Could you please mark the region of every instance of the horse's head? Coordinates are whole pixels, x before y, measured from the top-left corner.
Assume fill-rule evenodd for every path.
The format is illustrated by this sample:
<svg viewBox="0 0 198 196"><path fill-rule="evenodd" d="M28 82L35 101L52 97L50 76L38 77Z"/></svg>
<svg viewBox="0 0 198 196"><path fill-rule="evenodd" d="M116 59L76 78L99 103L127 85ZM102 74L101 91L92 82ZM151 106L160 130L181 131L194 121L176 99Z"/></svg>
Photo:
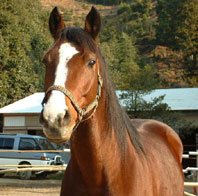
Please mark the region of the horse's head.
<svg viewBox="0 0 198 196"><path fill-rule="evenodd" d="M102 84L101 81L99 66L99 61L97 57L98 50L96 41L100 28L101 23L100 20L100 16L97 10L93 6L91 10L88 14L85 21L85 28L83 29L75 27L65 27L62 16L59 12L57 8L54 8L50 15L49 22L49 29L54 39L54 43L44 56L43 62L46 66L45 83L45 97L43 101L43 110L41 114L41 122L44 128L44 132L47 137L55 142L63 142L69 139L73 130L76 128L80 121L90 116L95 110L97 106Z"/></svg>

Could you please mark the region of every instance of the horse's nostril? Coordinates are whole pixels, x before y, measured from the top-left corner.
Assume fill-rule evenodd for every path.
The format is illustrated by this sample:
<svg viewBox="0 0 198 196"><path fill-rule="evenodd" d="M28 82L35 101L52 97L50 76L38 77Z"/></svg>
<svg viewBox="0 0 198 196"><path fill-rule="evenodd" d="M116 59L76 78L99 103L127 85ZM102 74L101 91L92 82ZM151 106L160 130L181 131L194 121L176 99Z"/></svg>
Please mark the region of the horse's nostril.
<svg viewBox="0 0 198 196"><path fill-rule="evenodd" d="M63 117L63 115L59 115L57 119L58 123L60 126L64 126L64 125L68 124L69 120L70 120L70 116L69 111L65 110L65 113Z"/></svg>
<svg viewBox="0 0 198 196"><path fill-rule="evenodd" d="M40 114L39 119L40 124L43 124L44 123L43 110L42 110Z"/></svg>
<svg viewBox="0 0 198 196"><path fill-rule="evenodd" d="M68 110L65 110L64 120L65 118L65 120L69 120L70 118L70 114Z"/></svg>
<svg viewBox="0 0 198 196"><path fill-rule="evenodd" d="M70 122L71 116L69 111L67 110L65 110L64 120L63 124L64 122L64 125L68 124Z"/></svg>

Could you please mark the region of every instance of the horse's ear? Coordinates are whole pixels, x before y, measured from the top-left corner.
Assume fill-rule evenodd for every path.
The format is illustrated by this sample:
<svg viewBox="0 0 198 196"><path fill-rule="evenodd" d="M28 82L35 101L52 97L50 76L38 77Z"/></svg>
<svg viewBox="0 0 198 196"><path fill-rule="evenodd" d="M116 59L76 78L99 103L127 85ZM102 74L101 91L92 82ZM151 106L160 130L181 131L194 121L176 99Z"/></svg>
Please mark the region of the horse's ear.
<svg viewBox="0 0 198 196"><path fill-rule="evenodd" d="M85 31L89 33L92 37L94 39L96 39L99 33L101 26L101 20L100 15L96 8L94 7L92 7L90 11L86 17L85 24Z"/></svg>
<svg viewBox="0 0 198 196"><path fill-rule="evenodd" d="M49 27L51 34L55 40L59 37L60 32L65 26L62 14L59 11L57 7L55 7L52 11L49 18Z"/></svg>

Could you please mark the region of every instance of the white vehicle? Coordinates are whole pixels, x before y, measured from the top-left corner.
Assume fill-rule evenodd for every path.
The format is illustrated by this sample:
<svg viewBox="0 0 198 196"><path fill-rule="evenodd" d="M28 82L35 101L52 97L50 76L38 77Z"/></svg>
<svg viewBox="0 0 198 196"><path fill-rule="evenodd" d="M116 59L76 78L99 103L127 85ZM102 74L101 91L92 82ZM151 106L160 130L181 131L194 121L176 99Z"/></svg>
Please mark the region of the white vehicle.
<svg viewBox="0 0 198 196"><path fill-rule="evenodd" d="M1 166L2 165L41 165L45 166L54 165L62 165L65 163L63 162L62 158L58 152L46 152L48 153L42 152L14 152L10 151L12 152L0 152L0 170L7 169L11 167ZM31 135L23 134L0 134L0 150L55 150L54 146L45 138L40 136ZM30 171L21 171L17 173L21 179L30 179L32 175L33 174L34 174L39 178L44 178L51 172L45 171L38 171L34 172ZM4 175L4 173L0 173L0 177Z"/></svg>

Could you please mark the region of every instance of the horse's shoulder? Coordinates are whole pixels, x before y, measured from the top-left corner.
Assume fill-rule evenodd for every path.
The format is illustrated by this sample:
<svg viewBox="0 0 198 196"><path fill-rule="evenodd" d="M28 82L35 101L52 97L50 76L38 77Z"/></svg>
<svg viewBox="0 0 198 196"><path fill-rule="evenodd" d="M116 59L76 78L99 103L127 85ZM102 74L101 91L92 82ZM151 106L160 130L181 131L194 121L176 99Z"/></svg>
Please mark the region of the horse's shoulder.
<svg viewBox="0 0 198 196"><path fill-rule="evenodd" d="M181 162L182 160L183 146L181 141L178 135L171 127L166 124L156 120L146 119L132 119L132 122L133 124L137 129L140 133L140 134L146 132L146 133L154 136L155 135L160 136L158 137L162 138L167 141L170 146L173 150L179 161Z"/></svg>

